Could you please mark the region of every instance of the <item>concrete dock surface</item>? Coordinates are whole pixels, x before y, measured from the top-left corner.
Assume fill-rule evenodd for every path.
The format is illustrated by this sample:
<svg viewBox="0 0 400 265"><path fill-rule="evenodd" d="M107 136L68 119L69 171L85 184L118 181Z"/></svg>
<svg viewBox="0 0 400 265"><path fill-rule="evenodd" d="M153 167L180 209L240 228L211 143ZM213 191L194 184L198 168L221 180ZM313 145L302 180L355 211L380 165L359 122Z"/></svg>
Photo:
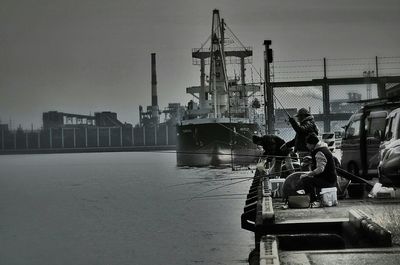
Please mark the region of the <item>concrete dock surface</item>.
<svg viewBox="0 0 400 265"><path fill-rule="evenodd" d="M348 218L350 210L361 210L369 216L375 222L392 233L392 241L393 247L371 248L358 248L331 250L315 250L291 251L279 250L279 256L280 264L289 264L293 265L302 264L357 264L399 264L400 256L400 199L375 199L367 198L365 199L354 199L340 200L338 205L334 207L308 208L302 209L289 209L284 207L284 202L280 199L274 199L275 223L284 223L308 220L330 220L342 218Z"/></svg>

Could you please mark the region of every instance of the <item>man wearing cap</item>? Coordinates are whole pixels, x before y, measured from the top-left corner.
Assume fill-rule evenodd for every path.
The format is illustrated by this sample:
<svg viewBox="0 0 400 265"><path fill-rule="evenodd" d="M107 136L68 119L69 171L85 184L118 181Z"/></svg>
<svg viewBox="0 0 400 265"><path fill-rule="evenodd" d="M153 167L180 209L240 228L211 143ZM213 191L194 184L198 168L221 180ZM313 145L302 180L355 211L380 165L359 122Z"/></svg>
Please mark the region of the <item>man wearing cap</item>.
<svg viewBox="0 0 400 265"><path fill-rule="evenodd" d="M295 152L298 152L300 157L304 157L305 155L309 154L309 150L307 148L305 139L309 134L314 133L318 136L318 129L316 125L313 117L307 109L301 108L296 115L298 121L297 123L293 117L289 117L289 121L296 133L296 135L294 139L281 146L281 149L285 149L290 148L294 146Z"/></svg>
<svg viewBox="0 0 400 265"><path fill-rule="evenodd" d="M300 184L303 188L306 194L310 194L311 203L317 201L317 197L315 189L335 187L337 180L337 176L334 158L332 154L327 145L318 139L317 135L313 133L306 137L306 144L307 148L311 151L312 163L311 167L312 171L305 173L300 176Z"/></svg>

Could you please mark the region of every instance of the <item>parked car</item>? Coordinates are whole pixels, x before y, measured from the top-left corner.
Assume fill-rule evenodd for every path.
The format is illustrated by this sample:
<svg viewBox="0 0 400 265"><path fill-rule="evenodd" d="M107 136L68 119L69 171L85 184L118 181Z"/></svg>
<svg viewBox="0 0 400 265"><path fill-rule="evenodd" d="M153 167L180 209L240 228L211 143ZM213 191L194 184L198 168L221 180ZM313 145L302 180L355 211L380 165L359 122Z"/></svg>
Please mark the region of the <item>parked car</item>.
<svg viewBox="0 0 400 265"><path fill-rule="evenodd" d="M385 128L384 133L381 133L383 140L380 146L379 156L380 160L379 167L378 165L379 181L385 186L400 186L400 108L397 108L390 113L386 119L386 124Z"/></svg>
<svg viewBox="0 0 400 265"><path fill-rule="evenodd" d="M345 130L341 145L342 153L342 161L341 159L342 168L353 174L369 179L378 176L378 166L380 161L379 156L379 151L381 140L380 132L384 131L385 129L386 118L393 109L400 107L400 102L396 101L397 102L387 101L380 101L368 104L364 106L356 113L351 116L348 123L345 127Z"/></svg>

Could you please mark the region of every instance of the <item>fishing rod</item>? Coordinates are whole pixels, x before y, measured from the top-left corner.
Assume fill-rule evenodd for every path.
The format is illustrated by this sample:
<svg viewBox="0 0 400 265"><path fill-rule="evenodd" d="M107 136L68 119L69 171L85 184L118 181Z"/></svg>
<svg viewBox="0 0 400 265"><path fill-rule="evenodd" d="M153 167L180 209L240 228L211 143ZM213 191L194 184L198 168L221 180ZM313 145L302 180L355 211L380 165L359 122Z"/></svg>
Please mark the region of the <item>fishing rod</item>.
<svg viewBox="0 0 400 265"><path fill-rule="evenodd" d="M243 197L229 197L215 198L209 197L211 198L199 198L193 199L199 201L215 200L242 200L245 198Z"/></svg>
<svg viewBox="0 0 400 265"><path fill-rule="evenodd" d="M236 182L231 183L220 186L217 187L206 191L198 194L188 199L190 200L187 201L191 201L196 198L200 198L198 197L204 194L206 194L212 191L213 191L230 186L245 182L250 180L254 178L253 177L248 179L238 181ZM270 176L274 176L278 174L280 174L284 172L290 172L294 170L282 170L280 171L264 175L261 176L261 178L262 180Z"/></svg>
<svg viewBox="0 0 400 265"><path fill-rule="evenodd" d="M232 183L227 184L217 187L213 189L208 190L204 192L198 194L190 198L188 201L192 201L193 199L200 198L198 197L204 194L206 194L212 191L213 191L226 187L234 185L248 181L254 178L250 178L248 179L242 180Z"/></svg>
<svg viewBox="0 0 400 265"><path fill-rule="evenodd" d="M227 194L211 195L199 197L194 199L199 200L199 199L203 200L210 199L242 199L248 194L241 193L239 194Z"/></svg>
<svg viewBox="0 0 400 265"><path fill-rule="evenodd" d="M210 180L196 181L183 183L171 185L166 187L174 187L187 185L198 184L206 183L210 182L227 181L243 179L250 179L254 177L236 177L234 178L230 178L218 179Z"/></svg>
<svg viewBox="0 0 400 265"><path fill-rule="evenodd" d="M227 178L208 180L196 181L183 183L171 185L166 187L174 187L188 185L199 184L211 182L227 181L238 180L251 179L254 177L235 177L233 178ZM274 175L288 172L292 171L294 170L289 169L287 170L282 170L274 173Z"/></svg>
<svg viewBox="0 0 400 265"><path fill-rule="evenodd" d="M230 153L226 153L206 152L202 152L184 151L147 151L145 152L154 153L166 153L183 154L202 155L216 155L227 156L231 156L231 154ZM255 155L249 154L232 154L233 156L244 157L248 157L267 158L288 158L288 156L270 155L259 155L253 154ZM292 159L299 159L296 157L289 157Z"/></svg>
<svg viewBox="0 0 400 265"><path fill-rule="evenodd" d="M239 135L240 136L246 140L250 142L252 142L252 138L251 140L250 138L245 136L245 135L239 133L233 130L227 126L221 123L217 123L217 124L222 126L223 127L227 129L235 134Z"/></svg>
<svg viewBox="0 0 400 265"><path fill-rule="evenodd" d="M234 193L232 194L224 194L208 195L200 197L202 198L206 198L217 197L221 197L236 196L247 196L247 193Z"/></svg>
<svg viewBox="0 0 400 265"><path fill-rule="evenodd" d="M246 194L242 194L244 195L232 195L234 196L225 195L227 196L221 195L223 197L217 196L219 195L215 196L211 195L212 196L205 196L191 199L194 200L215 200L238 199L243 200L244 197L245 199ZM177 201L184 201L188 200L184 198L182 199L177 199Z"/></svg>

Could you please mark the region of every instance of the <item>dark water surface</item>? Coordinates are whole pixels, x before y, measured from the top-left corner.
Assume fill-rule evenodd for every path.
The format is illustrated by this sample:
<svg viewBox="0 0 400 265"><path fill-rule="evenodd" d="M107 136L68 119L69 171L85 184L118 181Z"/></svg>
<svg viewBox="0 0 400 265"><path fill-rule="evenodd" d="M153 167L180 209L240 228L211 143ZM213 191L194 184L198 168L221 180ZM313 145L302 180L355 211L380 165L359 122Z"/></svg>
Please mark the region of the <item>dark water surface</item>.
<svg viewBox="0 0 400 265"><path fill-rule="evenodd" d="M247 181L210 192L204 195L225 195L220 197L187 200L192 196L223 185L235 182L238 180L214 181L226 178L252 177L252 172L233 172L229 169L190 168L184 169L176 167L175 154L167 153L131 153L56 154L0 156L0 264L14 265L77 264L93 265L146 264L246 264L246 259L255 243L252 234L240 228L240 214L242 213L245 196L224 196L228 194L246 194L251 181ZM202 183L178 186L173 185L194 181L207 181Z"/></svg>

